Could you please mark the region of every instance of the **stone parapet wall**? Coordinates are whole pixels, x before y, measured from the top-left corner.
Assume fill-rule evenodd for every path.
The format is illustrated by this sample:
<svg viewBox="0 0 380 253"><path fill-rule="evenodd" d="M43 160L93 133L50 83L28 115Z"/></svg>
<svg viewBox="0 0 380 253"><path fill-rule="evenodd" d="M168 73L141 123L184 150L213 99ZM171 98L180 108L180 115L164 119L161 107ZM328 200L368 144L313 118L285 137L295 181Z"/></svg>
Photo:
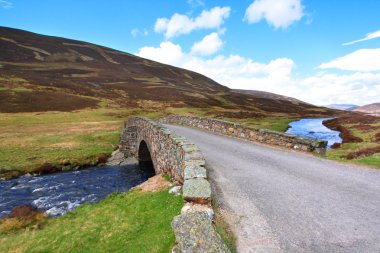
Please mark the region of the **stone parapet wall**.
<svg viewBox="0 0 380 253"><path fill-rule="evenodd" d="M326 150L327 142L308 138L297 137L297 136L280 132L264 129L259 129L227 121L204 117L181 116L175 115L171 115L160 118L158 122L165 124L173 124L194 127L206 130L216 134L262 143L284 147L292 149L321 154L325 154Z"/></svg>
<svg viewBox="0 0 380 253"><path fill-rule="evenodd" d="M127 156L134 156L141 162L146 162L147 156L146 149L142 153L141 149L147 146L156 174L168 175L172 180L178 184L182 184L182 194L186 203L179 216L175 217L172 223L173 230L176 236L177 244L173 252L224 252L229 253L228 249L212 224L212 218L210 213L213 213L211 206L211 187L207 177L204 158L197 146L191 143L185 138L172 133L169 129L150 119L132 116L125 122L124 129L121 135L119 149ZM209 240L204 240L206 236Z"/></svg>

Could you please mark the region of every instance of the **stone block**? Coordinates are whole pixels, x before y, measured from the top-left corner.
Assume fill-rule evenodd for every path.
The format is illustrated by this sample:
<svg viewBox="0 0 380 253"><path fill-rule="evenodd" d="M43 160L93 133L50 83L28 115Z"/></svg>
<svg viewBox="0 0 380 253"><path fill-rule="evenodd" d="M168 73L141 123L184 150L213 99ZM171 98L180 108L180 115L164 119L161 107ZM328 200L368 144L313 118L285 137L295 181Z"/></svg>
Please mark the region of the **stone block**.
<svg viewBox="0 0 380 253"><path fill-rule="evenodd" d="M183 187L183 196L186 201L198 203L207 203L211 201L211 188L210 183L206 180L202 178L197 178L195 179L191 179L185 180Z"/></svg>
<svg viewBox="0 0 380 253"><path fill-rule="evenodd" d="M183 160L187 161L192 160L202 160L204 159L203 154L199 151L196 151L192 152L184 152L183 156Z"/></svg>
<svg viewBox="0 0 380 253"><path fill-rule="evenodd" d="M205 160L203 159L199 159L201 160L190 160L184 161L184 168L189 167L187 166L191 167L200 166L205 166Z"/></svg>
<svg viewBox="0 0 380 253"><path fill-rule="evenodd" d="M215 214L212 208L211 204L198 204L189 202L185 204L181 210L181 214L184 214L188 212L204 212L212 219L213 219Z"/></svg>
<svg viewBox="0 0 380 253"><path fill-rule="evenodd" d="M184 144L186 145L182 145L182 150L183 148L184 152L200 152L199 148L196 145L192 144Z"/></svg>
<svg viewBox="0 0 380 253"><path fill-rule="evenodd" d="M189 179L198 178L207 178L207 175L206 170L204 167L196 166L186 166L184 170L184 178L185 180Z"/></svg>

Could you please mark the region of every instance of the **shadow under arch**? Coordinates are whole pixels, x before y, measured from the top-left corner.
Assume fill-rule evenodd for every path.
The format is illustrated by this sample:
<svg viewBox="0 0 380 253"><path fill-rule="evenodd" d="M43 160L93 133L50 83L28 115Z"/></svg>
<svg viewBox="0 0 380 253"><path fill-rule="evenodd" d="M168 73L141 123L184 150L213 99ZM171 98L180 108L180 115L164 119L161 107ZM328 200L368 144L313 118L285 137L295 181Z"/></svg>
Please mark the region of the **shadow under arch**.
<svg viewBox="0 0 380 253"><path fill-rule="evenodd" d="M138 160L140 168L145 172L149 173L152 177L153 176L156 174L151 156L147 143L143 140L142 140L139 145L138 154Z"/></svg>

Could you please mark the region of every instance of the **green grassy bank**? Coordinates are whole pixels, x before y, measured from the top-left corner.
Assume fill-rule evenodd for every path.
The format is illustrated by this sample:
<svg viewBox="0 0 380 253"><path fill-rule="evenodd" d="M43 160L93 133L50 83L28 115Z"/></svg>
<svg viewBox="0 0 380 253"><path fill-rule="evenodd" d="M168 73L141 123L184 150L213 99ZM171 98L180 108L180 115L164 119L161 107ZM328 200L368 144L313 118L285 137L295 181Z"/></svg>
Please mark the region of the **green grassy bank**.
<svg viewBox="0 0 380 253"><path fill-rule="evenodd" d="M22 173L38 171L40 167L49 164L52 166L72 168L77 166L97 164L102 157L109 155L118 144L118 140L122 126L122 123L129 114L129 110L122 110L99 109L95 110L86 110L74 112L57 112L0 114L0 167L4 170L10 170L19 171Z"/></svg>
<svg viewBox="0 0 380 253"><path fill-rule="evenodd" d="M86 204L61 217L48 219L42 224L41 228L27 228L15 231L10 227L4 231L0 222L0 241L0 252L126 252L130 253L155 252L169 252L176 241L170 225L174 216L178 215L183 204L182 197L172 195L166 190L155 193L145 193L138 190L119 194L113 194L98 203L90 205Z"/></svg>

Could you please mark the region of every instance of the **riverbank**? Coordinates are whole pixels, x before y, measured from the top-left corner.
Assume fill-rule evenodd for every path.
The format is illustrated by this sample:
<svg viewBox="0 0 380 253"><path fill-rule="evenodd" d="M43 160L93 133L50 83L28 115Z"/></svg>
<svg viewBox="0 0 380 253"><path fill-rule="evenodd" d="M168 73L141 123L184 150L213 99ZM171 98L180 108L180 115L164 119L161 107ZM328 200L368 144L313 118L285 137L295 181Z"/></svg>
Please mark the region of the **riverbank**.
<svg viewBox="0 0 380 253"><path fill-rule="evenodd" d="M107 159L118 145L118 141L123 120L129 115L129 111L120 109L98 109L94 110L86 110L74 112L54 112L34 113L0 114L0 178L14 178L26 174L45 174L60 171L76 170L90 166L95 166L105 163Z"/></svg>
<svg viewBox="0 0 380 253"><path fill-rule="evenodd" d="M105 199L95 204L86 204L63 216L57 218L45 220L37 226L29 226L19 229L9 229L4 232L0 232L0 252L28 252L32 251L57 252L75 252L82 249L93 252L169 252L175 241L175 237L170 225L174 216L179 214L183 204L182 197L169 194L167 188L158 192L143 192L138 189L128 192L116 194L112 194ZM0 220L0 226L4 225Z"/></svg>
<svg viewBox="0 0 380 253"><path fill-rule="evenodd" d="M380 168L380 138L376 137L380 135L380 117L377 117L361 114L355 115L348 115L324 122L325 125L330 128L342 132L343 144L335 147L328 152L326 158L343 162L348 162L363 165L371 166L375 168Z"/></svg>
<svg viewBox="0 0 380 253"><path fill-rule="evenodd" d="M106 165L111 166L122 166L127 164L126 159L122 153L121 154L118 149L113 151L110 155L102 153L98 154L96 159L91 163L84 163L80 162L72 164L70 162L62 164L54 165L48 162L40 166L30 170L31 172L24 171L18 170L14 170L0 169L0 180L6 180L15 179L24 176L31 177L45 175L62 172L75 171L87 169L94 167L102 167Z"/></svg>
<svg viewBox="0 0 380 253"><path fill-rule="evenodd" d="M123 192L128 190L145 181L155 174L151 168L141 168L135 160L130 159L124 165L97 167L92 167L85 170L57 173L41 176L29 176L0 182L0 190L1 194L0 203L0 218L5 216L18 206L30 205L39 210L43 210L50 216L56 217L66 213L85 203L95 203L103 199L113 192Z"/></svg>

